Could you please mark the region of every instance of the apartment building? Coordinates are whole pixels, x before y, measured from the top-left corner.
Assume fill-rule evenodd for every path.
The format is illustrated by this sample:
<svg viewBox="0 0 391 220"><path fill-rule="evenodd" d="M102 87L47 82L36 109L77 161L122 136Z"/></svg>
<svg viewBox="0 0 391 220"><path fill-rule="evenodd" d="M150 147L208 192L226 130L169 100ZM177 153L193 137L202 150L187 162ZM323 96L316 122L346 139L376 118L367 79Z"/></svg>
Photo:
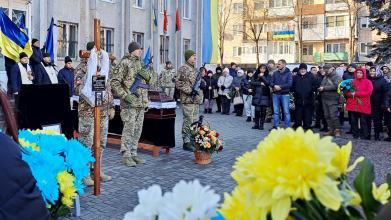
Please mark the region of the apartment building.
<svg viewBox="0 0 391 220"><path fill-rule="evenodd" d="M185 62L183 56L185 50L190 49L195 50L200 58L202 53L202 0L65 0L0 0L0 5L4 11L16 24L20 23L21 14L25 12L25 23L29 31L29 39L36 38L40 40L41 48L45 41L48 27L52 18L57 26L54 27L54 37L56 44L54 49L55 55L55 62L61 69L65 56L70 56L73 60L74 66L78 65L80 59L78 55L80 50L84 50L88 42L94 39L93 30L94 26L93 19L98 17L101 21L101 48L114 54L117 58L121 58L127 51L128 44L133 41L139 42L143 47L143 57L149 46L154 57L154 68L159 71L163 69L166 61L170 60L174 66L178 67ZM5 80L4 58L0 56L0 80ZM168 29L166 36L163 32L164 9L167 9ZM176 32L175 20L177 7L179 10L181 31ZM154 6L158 25L153 32L151 11ZM197 65L201 66L201 59L197 59Z"/></svg>

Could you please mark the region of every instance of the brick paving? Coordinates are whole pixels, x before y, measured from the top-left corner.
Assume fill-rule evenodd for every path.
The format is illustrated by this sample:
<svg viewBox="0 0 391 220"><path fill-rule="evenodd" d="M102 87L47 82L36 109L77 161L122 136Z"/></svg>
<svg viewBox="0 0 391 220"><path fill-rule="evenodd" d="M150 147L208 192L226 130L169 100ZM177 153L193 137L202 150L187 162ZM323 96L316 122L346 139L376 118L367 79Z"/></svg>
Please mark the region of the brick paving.
<svg viewBox="0 0 391 220"><path fill-rule="evenodd" d="M262 139L267 136L272 125L271 123L265 124L265 131L251 130L253 123L245 122L245 117L236 117L232 114L228 116L216 113L212 114L204 114L206 119L210 122L212 129L217 129L226 144L224 149L221 153L212 156L212 163L208 165L195 165L194 153L182 150L181 128L182 120L182 110L177 108L177 114L175 130L176 134L176 145L171 154L166 154L162 150L158 158L154 158L151 151L138 149L139 156L147 160L146 164L138 165L134 168L126 167L122 162L122 157L119 151L120 146L109 144L103 155L102 171L112 177L111 182L101 183L101 195L93 196L93 187L85 188L85 194L80 196L81 208L81 217L72 216L66 219L122 219L125 213L132 210L138 203L138 197L137 192L154 184L161 185L163 192L171 190L174 185L181 180L188 181L198 179L204 185L210 185L221 197L222 203L224 192L230 192L237 185L230 175L235 158L248 151L253 150ZM352 157L367 156L375 162L375 168L378 176L377 185L385 181L385 175L390 169L391 143L359 140L354 140ZM352 136L343 134L342 138L334 139L339 144L346 144ZM343 132L349 127L346 122ZM200 114L203 114L203 107L200 107ZM350 175L356 175L357 168Z"/></svg>

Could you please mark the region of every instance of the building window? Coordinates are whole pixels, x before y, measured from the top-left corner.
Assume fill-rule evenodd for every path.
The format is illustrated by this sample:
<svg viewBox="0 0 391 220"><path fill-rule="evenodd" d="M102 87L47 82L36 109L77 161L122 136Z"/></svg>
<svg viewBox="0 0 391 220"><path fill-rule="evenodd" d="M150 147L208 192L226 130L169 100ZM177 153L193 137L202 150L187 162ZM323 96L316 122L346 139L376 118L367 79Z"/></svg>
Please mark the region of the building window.
<svg viewBox="0 0 391 220"><path fill-rule="evenodd" d="M345 16L336 16L336 25L337 27L342 26L346 26L344 24L344 20Z"/></svg>
<svg viewBox="0 0 391 220"><path fill-rule="evenodd" d="M326 4L334 4L341 3L345 3L346 0L326 0Z"/></svg>
<svg viewBox="0 0 391 220"><path fill-rule="evenodd" d="M346 43L337 43L333 44L326 44L326 53L340 53L338 52L342 53L346 52Z"/></svg>
<svg viewBox="0 0 391 220"><path fill-rule="evenodd" d="M114 29L111 29L101 28L101 49L102 49L109 53L113 53L114 51Z"/></svg>
<svg viewBox="0 0 391 220"><path fill-rule="evenodd" d="M143 8L143 0L133 0L133 7L139 8Z"/></svg>
<svg viewBox="0 0 391 220"><path fill-rule="evenodd" d="M288 42L273 42L273 54L290 54L290 43ZM264 48L265 52L264 50L265 54L267 51L266 52L266 47Z"/></svg>
<svg viewBox="0 0 391 220"><path fill-rule="evenodd" d="M164 63L169 60L169 37L161 35L160 38L160 44L159 59L159 63Z"/></svg>
<svg viewBox="0 0 391 220"><path fill-rule="evenodd" d="M317 18L316 16L314 17L304 17L303 20L303 29L316 29L317 27Z"/></svg>
<svg viewBox="0 0 391 220"><path fill-rule="evenodd" d="M114 3L114 0L100 0L102 1L112 3Z"/></svg>
<svg viewBox="0 0 391 220"><path fill-rule="evenodd" d="M261 33L259 32L263 33L267 32L267 24L257 23L259 24L254 24L254 27L255 33Z"/></svg>
<svg viewBox="0 0 391 220"><path fill-rule="evenodd" d="M366 17L364 17L360 19L360 27L363 28L368 28L368 18Z"/></svg>
<svg viewBox="0 0 391 220"><path fill-rule="evenodd" d="M160 0L159 4L160 8L160 12L163 13L164 13L164 9L166 9L167 14L169 13L169 9L168 11L169 7L168 8L169 4L169 0Z"/></svg>
<svg viewBox="0 0 391 220"><path fill-rule="evenodd" d="M235 3L234 6L234 13L242 13L243 11L243 4L241 3Z"/></svg>
<svg viewBox="0 0 391 220"><path fill-rule="evenodd" d="M334 27L335 26L334 23L335 17L331 16L330 17L326 17L326 27Z"/></svg>
<svg viewBox="0 0 391 220"><path fill-rule="evenodd" d="M57 44L57 57L62 58L68 56L72 58L77 58L77 50L78 44L77 37L78 39L77 29L77 25L75 24L65 23L59 22L60 27L61 26L58 30L59 30Z"/></svg>
<svg viewBox="0 0 391 220"><path fill-rule="evenodd" d="M265 2L263 1L259 2L254 2L254 10L260 10L265 8Z"/></svg>
<svg viewBox="0 0 391 220"><path fill-rule="evenodd" d="M186 51L190 49L190 40L188 39L184 39L183 46L184 51Z"/></svg>
<svg viewBox="0 0 391 220"><path fill-rule="evenodd" d="M303 0L303 5L314 5L314 0Z"/></svg>
<svg viewBox="0 0 391 220"><path fill-rule="evenodd" d="M233 47L233 55L234 57L241 56L242 52L242 47Z"/></svg>
<svg viewBox="0 0 391 220"><path fill-rule="evenodd" d="M183 0L184 10L183 9L184 13L183 11L183 17L187 19L190 19L190 0Z"/></svg>
<svg viewBox="0 0 391 220"><path fill-rule="evenodd" d="M143 33L139 33L133 32L133 36L132 41L138 42L141 46L142 47L144 47L144 35ZM143 53L142 56L143 58ZM144 51L143 52L144 54Z"/></svg>
<svg viewBox="0 0 391 220"><path fill-rule="evenodd" d="M292 6L292 0L274 0L274 5L274 7L281 7ZM270 0L272 1L273 1L273 0Z"/></svg>
<svg viewBox="0 0 391 220"><path fill-rule="evenodd" d="M241 25L233 25L233 35L242 35L243 33L243 26Z"/></svg>

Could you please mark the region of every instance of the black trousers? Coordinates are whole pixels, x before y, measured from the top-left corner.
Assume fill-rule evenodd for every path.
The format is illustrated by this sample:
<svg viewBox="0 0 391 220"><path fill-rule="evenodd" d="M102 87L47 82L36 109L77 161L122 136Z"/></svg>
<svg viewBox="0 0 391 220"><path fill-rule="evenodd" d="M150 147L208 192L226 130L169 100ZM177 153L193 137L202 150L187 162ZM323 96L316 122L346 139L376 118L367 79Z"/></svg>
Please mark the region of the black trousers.
<svg viewBox="0 0 391 220"><path fill-rule="evenodd" d="M240 104L238 105L234 105L234 109L237 113L238 115L242 116L244 107L244 104Z"/></svg>
<svg viewBox="0 0 391 220"><path fill-rule="evenodd" d="M221 98L222 108L222 113L225 114L229 114L231 102L232 101L225 96L227 95L220 95L219 97Z"/></svg>
<svg viewBox="0 0 391 220"><path fill-rule="evenodd" d="M303 127L304 130L310 129L311 127L312 121L311 117L312 105L305 106L301 105L295 105L295 126L296 128L300 126Z"/></svg>
<svg viewBox="0 0 391 220"><path fill-rule="evenodd" d="M368 127L369 114L360 113L360 112L351 111L350 116L352 125L352 129L353 137L356 138L361 137L361 139L363 139L367 138L368 134L369 134ZM360 129L359 131L358 122L360 118Z"/></svg>
<svg viewBox="0 0 391 220"><path fill-rule="evenodd" d="M319 102L315 104L316 120L315 124L320 125L321 121L323 125L323 126L327 128L328 126L327 122L325 118L323 107L323 106L322 102Z"/></svg>
<svg viewBox="0 0 391 220"><path fill-rule="evenodd" d="M221 103L222 105L221 101L221 97L219 96L215 99L216 101L217 107L220 112L221 110Z"/></svg>

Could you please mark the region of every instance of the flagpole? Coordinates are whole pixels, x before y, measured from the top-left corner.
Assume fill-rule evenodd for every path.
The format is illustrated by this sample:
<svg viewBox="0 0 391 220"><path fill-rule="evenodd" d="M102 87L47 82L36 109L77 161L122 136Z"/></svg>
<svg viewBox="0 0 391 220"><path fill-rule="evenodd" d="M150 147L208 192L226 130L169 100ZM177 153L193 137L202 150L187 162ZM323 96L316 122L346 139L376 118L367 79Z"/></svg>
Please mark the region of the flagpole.
<svg viewBox="0 0 391 220"><path fill-rule="evenodd" d="M175 44L175 70L179 69L178 68L178 50L177 45L178 47L177 32L180 30L176 30L175 33L175 42L174 40ZM176 10L175 15L178 10L178 0L176 0ZM175 24L177 27L176 18L176 14L175 17Z"/></svg>
<svg viewBox="0 0 391 220"><path fill-rule="evenodd" d="M154 20L152 20L152 16L152 13L155 17L154 12L153 1L151 1L151 18L152 22L151 20L151 36L150 49L151 47L150 52L150 56L153 56L153 47L154 43L153 38L154 33L153 28L154 24Z"/></svg>

